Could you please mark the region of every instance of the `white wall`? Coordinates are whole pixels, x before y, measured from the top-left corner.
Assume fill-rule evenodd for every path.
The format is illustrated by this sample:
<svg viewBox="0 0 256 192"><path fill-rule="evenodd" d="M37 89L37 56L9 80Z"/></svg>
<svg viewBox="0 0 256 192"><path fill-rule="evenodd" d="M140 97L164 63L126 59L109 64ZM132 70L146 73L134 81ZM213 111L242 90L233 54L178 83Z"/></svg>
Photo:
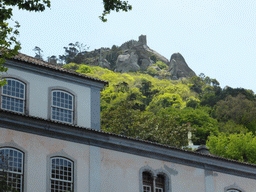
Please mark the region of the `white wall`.
<svg viewBox="0 0 256 192"><path fill-rule="evenodd" d="M29 72L22 70L18 70L10 66L8 70L8 75L16 75L29 82L29 94L28 98L29 102L29 115L40 117L47 119L48 117L48 102L50 102L48 90L49 87L58 86L65 87L73 91L77 96L76 98L77 102L77 125L89 128L91 128L91 104L90 106L91 98L91 94L90 87L71 82L65 81L59 78L55 78L51 76L47 76L41 75L37 73Z"/></svg>

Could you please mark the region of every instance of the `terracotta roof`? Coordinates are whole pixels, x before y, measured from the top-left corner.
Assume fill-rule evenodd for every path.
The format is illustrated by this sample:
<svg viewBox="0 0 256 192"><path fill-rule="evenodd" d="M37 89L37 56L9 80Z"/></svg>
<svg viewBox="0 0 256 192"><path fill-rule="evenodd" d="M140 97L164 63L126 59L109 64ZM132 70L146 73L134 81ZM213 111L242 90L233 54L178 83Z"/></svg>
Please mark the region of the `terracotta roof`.
<svg viewBox="0 0 256 192"><path fill-rule="evenodd" d="M12 57L12 59L25 62L30 64L37 65L43 67L44 67L57 71L67 73L73 75L80 76L78 77L83 77L83 78L95 81L105 84L105 85L109 83L108 82L103 80L98 79L85 75L78 73L68 69L66 69L62 67L56 65L50 64L52 63L47 62L37 59L34 57L29 56L21 53L18 53L16 56Z"/></svg>
<svg viewBox="0 0 256 192"><path fill-rule="evenodd" d="M253 164L225 158L220 156L215 155L210 153L208 154L198 152L184 149L158 143L140 139L134 138L116 134L93 129L75 125L70 124L46 119L39 117L28 115L23 114L6 110L0 109L0 113L3 112L5 112L9 114L21 116L28 118L35 119L43 121L48 122L55 124L58 124L72 127L72 129L76 129L81 130L86 132L90 131L105 135L109 135L125 139L129 140L138 141L144 143L146 143L161 147L167 148L173 150L179 151L187 153L195 154L201 156L209 157L215 159L221 160L223 161L236 163L249 166L256 167L256 164Z"/></svg>

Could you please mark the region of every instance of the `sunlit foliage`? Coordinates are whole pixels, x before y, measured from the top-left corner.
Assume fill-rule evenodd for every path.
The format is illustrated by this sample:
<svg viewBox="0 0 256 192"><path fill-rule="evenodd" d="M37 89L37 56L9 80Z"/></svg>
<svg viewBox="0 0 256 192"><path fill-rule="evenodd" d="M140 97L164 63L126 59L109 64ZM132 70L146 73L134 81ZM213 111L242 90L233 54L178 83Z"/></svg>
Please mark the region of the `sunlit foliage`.
<svg viewBox="0 0 256 192"><path fill-rule="evenodd" d="M207 140L207 145L210 149L210 152L219 156L221 156L227 158L245 162L252 163L256 164L256 158L255 154L256 146L256 137L250 132L251 133L241 134L231 134L227 136L225 133L222 133L218 136L210 136L208 142Z"/></svg>
<svg viewBox="0 0 256 192"><path fill-rule="evenodd" d="M251 130L253 139L256 128L256 122L255 118L256 114L255 94L251 91L240 88L234 89L229 87L222 89L216 79L212 79L201 74L197 77L193 77L189 79L177 80L159 79L148 73L116 73L110 70L99 67L92 67L85 65L69 64L64 67L89 76L108 81L109 85L104 88L101 92L101 124L102 130L118 134L159 143L180 147L188 145L188 140L187 135L188 131L192 131L192 140L194 144L199 145L206 144L207 139L221 137L228 137L232 134L248 134ZM208 144L211 150L213 145ZM234 156L226 156L230 159ZM221 152L216 155L223 155ZM215 149L211 151L215 154Z"/></svg>

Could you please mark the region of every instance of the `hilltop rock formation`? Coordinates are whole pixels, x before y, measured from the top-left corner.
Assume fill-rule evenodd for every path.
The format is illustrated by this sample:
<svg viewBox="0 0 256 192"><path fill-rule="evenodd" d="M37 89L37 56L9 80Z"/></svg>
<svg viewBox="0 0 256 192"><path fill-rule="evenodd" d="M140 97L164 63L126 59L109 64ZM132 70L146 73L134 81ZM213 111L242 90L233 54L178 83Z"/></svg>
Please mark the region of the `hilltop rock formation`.
<svg viewBox="0 0 256 192"><path fill-rule="evenodd" d="M179 53L175 53L171 56L169 66L168 72L169 70L171 77L173 80L187 78L194 76L196 76L195 72L194 71L190 69L185 60L183 56Z"/></svg>
<svg viewBox="0 0 256 192"><path fill-rule="evenodd" d="M174 53L169 60L157 52L151 49L147 46L147 42L146 35L140 35L138 41L132 40L123 43L120 47L113 45L111 49L109 48L102 48L86 53L84 63L89 65L98 66L110 69L116 72L120 72L124 73L126 72L147 71L149 67L151 67L156 70L159 75L155 75L155 77L160 79L165 78L175 80L186 78L189 78L196 75L194 71L190 69L182 55L179 53ZM158 61L165 63L168 67L168 69L161 69L154 65ZM163 73L160 72L163 71Z"/></svg>
<svg viewBox="0 0 256 192"><path fill-rule="evenodd" d="M116 63L116 67L115 71L124 73L134 71L138 71L140 70L140 66L137 63L138 59L138 55L136 53L132 52L129 54L128 52L124 54L118 56Z"/></svg>
<svg viewBox="0 0 256 192"><path fill-rule="evenodd" d="M153 63L150 59L150 54L147 50L147 45L146 36L142 35L139 37L139 41L131 40L125 43L120 46L119 51L123 52L118 57L116 62L116 66L115 71L117 72L142 71L146 71L149 66L153 64ZM125 65L123 60L120 59L123 58L127 58L125 63ZM128 56L129 54L129 58L128 60Z"/></svg>

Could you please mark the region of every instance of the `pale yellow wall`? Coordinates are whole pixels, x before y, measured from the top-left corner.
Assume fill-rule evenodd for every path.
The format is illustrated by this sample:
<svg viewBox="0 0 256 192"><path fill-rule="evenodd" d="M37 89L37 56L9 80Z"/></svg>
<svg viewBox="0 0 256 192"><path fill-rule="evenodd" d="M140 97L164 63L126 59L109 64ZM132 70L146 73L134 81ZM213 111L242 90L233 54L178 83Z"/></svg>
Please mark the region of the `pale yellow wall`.
<svg viewBox="0 0 256 192"><path fill-rule="evenodd" d="M101 186L103 190L104 188L106 192L115 191L120 191L124 192L133 191L138 191L139 189L139 169L141 168L140 163L139 156L126 154L126 153L111 151L112 150L101 149L101 173L102 181Z"/></svg>
<svg viewBox="0 0 256 192"><path fill-rule="evenodd" d="M167 162L122 152L115 151L87 145L75 143L47 137L0 128L0 147L4 143L8 143L12 142L27 151L25 158L27 163L25 169L27 170L26 175L26 180L27 192L34 191L46 191L46 180L47 168L46 169L48 155L63 151L76 160L77 167L75 176L76 182L77 192L125 192L139 192L139 182L140 184L139 172L142 167L148 166L155 170L161 169L165 171L170 177L172 192L224 192L224 188L234 184L245 190L245 192L253 192L256 188L256 184L255 180L242 177L234 176L218 172L210 172L210 176L205 177L205 170L176 163ZM207 187L206 183L211 183Z"/></svg>
<svg viewBox="0 0 256 192"><path fill-rule="evenodd" d="M222 192L225 187L229 186L234 185L234 183L246 192L255 192L256 190L256 182L254 179L250 179L242 177L235 176L227 174L216 172L214 172L216 176L214 176L214 182L215 190L218 191Z"/></svg>
<svg viewBox="0 0 256 192"><path fill-rule="evenodd" d="M38 191L46 191L46 174L47 156L48 155L56 153L63 151L77 161L77 169L76 173L77 185L77 191L89 191L89 146L84 145L61 140L42 136L15 131L2 128L0 128L0 144L6 143L13 142L23 149L27 151L27 153L25 156L25 160L27 164L25 168L27 170L26 177L27 192Z"/></svg>
<svg viewBox="0 0 256 192"><path fill-rule="evenodd" d="M116 191L128 192L133 191L139 191L139 169L148 165L148 166L155 170L162 169L170 173L171 177L172 192L182 192L205 191L204 182L204 170L182 165L174 163L166 162L159 160L143 157L136 155L113 151L106 149L101 149L102 161L101 165L102 183L102 187L107 188L107 192ZM177 175L173 175L171 170L177 171Z"/></svg>
<svg viewBox="0 0 256 192"><path fill-rule="evenodd" d="M143 167L148 166L155 170L159 169L163 169L171 175L170 179L171 181L171 192L224 192L224 188L235 184L246 192L252 192L256 191L256 180L247 178L235 176L218 172L209 171L210 175L205 174L205 170L176 163L167 162L163 161L126 153L114 151L106 149L101 149L101 166L102 188L104 188L106 192L120 191L125 192L135 191L139 191L139 170ZM177 174L173 174L173 170L176 171Z"/></svg>

